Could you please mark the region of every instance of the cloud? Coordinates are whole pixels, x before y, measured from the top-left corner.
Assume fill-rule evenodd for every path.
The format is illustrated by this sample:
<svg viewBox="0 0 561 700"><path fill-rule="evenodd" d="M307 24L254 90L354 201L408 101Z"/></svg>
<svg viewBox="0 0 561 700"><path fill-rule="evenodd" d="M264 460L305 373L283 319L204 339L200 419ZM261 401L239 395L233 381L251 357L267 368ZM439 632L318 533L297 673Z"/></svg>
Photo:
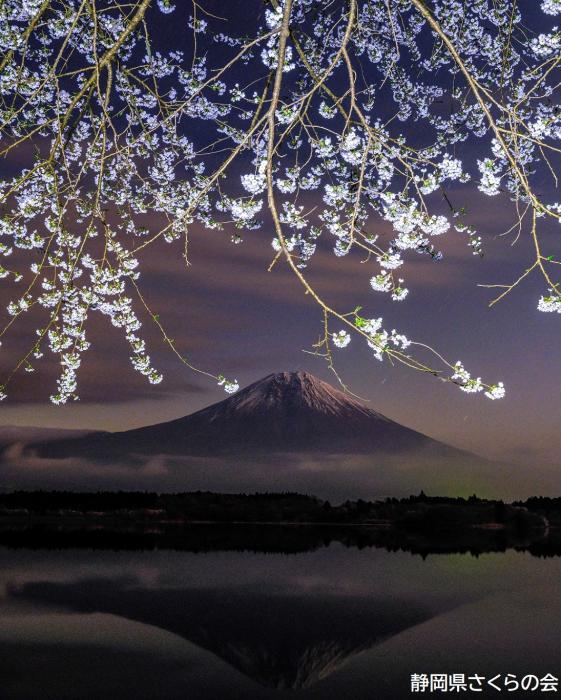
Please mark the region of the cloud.
<svg viewBox="0 0 561 700"><path fill-rule="evenodd" d="M0 489L72 489L76 490L93 489L124 489L137 490L143 488L158 489L158 484L164 482L169 473L164 460L158 456L143 461L106 465L77 458L51 459L39 457L23 443L19 442L13 444L4 451L0 464Z"/></svg>
<svg viewBox="0 0 561 700"><path fill-rule="evenodd" d="M76 458L52 459L41 458L18 442L4 452L0 466L0 489L64 489L87 490L110 489L172 491L209 490L219 492L294 491L311 494L337 502L349 499L382 499L388 496L404 497L424 491L430 495L468 496L475 492L478 496L509 500L558 491L561 486L561 475L552 469L537 470L530 475L522 468L502 463L457 456L452 461L422 449L414 453L357 455L284 453L268 454L259 458L170 456L162 454L147 458L140 455L132 455L126 460L99 463Z"/></svg>

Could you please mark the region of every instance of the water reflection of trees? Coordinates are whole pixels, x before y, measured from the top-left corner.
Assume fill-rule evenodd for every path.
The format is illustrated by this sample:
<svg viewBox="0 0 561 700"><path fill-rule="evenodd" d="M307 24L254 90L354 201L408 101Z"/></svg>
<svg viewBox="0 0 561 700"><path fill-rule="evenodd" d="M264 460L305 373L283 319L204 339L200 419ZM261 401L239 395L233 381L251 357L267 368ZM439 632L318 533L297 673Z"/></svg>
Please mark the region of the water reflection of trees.
<svg viewBox="0 0 561 700"><path fill-rule="evenodd" d="M490 529L474 528L456 531L416 532L393 528L380 528L365 526L342 526L237 524L187 525L167 526L163 525L115 527L96 524L86 525L35 524L5 523L0 528L0 545L10 548L51 549L131 550L144 551L163 549L192 552L237 551L289 554L314 551L336 543L349 548L382 548L392 552L405 551L425 557L431 554L463 553L475 556L490 552L504 552L510 549L527 552L538 557L561 556L561 531L550 531L546 536L541 532L516 532L505 529Z"/></svg>

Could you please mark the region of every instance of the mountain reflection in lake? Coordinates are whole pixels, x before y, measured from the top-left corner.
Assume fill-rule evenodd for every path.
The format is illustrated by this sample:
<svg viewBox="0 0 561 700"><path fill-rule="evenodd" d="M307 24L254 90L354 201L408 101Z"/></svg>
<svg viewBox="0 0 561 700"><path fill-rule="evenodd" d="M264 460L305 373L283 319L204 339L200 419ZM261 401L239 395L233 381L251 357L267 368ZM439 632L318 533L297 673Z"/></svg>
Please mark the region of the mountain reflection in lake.
<svg viewBox="0 0 561 700"><path fill-rule="evenodd" d="M227 551L195 552L166 550L124 551L0 549L0 697L11 699L183 698L207 700L269 698L335 699L407 698L411 673L521 674L526 673L561 675L557 635L561 622L559 559L539 558L522 551L493 552L476 557L469 554L432 554L424 559L409 552L344 546L335 540L326 547L292 554Z"/></svg>

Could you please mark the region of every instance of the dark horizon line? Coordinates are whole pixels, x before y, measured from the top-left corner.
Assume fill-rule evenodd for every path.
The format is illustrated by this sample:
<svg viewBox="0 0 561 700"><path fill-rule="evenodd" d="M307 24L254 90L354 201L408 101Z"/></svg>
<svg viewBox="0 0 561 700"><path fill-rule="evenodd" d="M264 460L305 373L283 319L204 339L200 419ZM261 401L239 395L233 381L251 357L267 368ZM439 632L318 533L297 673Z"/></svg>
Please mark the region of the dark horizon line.
<svg viewBox="0 0 561 700"><path fill-rule="evenodd" d="M329 502L329 499L319 497L315 494L288 490L278 491L214 491L205 489L174 491L159 491L144 489L105 489L87 490L65 489L23 489L19 488L11 489L0 486L0 500L7 496L41 496L45 495L58 496L71 495L75 497L117 496L144 496L167 497L190 496L219 496L243 498L268 498L293 497L309 499L322 503ZM354 499L346 499L340 503L336 507L349 503L375 503L415 501L450 502L467 503L476 501L490 503L503 503L507 505L521 505L531 501L557 501L561 504L561 495L551 495L535 494L523 499L516 499L509 501L499 498L490 498L480 497L475 493L469 496L428 495L422 488L419 493L401 497L385 495L375 499L363 499L359 497Z"/></svg>

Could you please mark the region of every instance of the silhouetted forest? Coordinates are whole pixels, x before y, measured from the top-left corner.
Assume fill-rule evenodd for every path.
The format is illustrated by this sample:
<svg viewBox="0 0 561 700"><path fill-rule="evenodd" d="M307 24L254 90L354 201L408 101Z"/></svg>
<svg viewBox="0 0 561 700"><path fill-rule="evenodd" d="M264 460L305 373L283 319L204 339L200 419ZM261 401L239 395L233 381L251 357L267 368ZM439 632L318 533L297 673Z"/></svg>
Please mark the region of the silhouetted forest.
<svg viewBox="0 0 561 700"><path fill-rule="evenodd" d="M530 511L538 514L546 518L551 526L557 527L561 527L561 497L549 497L537 496L528 498L526 501L516 501L511 505L525 507Z"/></svg>
<svg viewBox="0 0 561 700"><path fill-rule="evenodd" d="M202 491L182 493L128 492L17 491L0 495L0 545L15 548L79 548L126 550L172 549L199 552L223 550L294 553L314 550L337 542L348 547L382 547L390 551L406 551L423 556L440 553L470 553L476 556L485 552L500 552L512 548L541 557L561 556L561 498L535 498L509 504L499 500L481 499L474 495L468 498L431 497L424 494L401 499L393 498L377 501L355 500L335 505L313 496L291 493L222 494Z"/></svg>
<svg viewBox="0 0 561 700"><path fill-rule="evenodd" d="M381 501L367 501L360 499L335 505L315 497L291 492L242 494L224 494L200 491L170 494L150 492L128 492L17 491L0 495L0 517L38 518L109 518L133 521L150 521L274 523L306 523L390 525L408 530L427 531L488 525L492 524L515 530L543 529L545 521L561 514L561 499L530 499L523 503L507 504L501 501L480 499L474 495L468 498L429 497L423 493L403 499L391 498Z"/></svg>

